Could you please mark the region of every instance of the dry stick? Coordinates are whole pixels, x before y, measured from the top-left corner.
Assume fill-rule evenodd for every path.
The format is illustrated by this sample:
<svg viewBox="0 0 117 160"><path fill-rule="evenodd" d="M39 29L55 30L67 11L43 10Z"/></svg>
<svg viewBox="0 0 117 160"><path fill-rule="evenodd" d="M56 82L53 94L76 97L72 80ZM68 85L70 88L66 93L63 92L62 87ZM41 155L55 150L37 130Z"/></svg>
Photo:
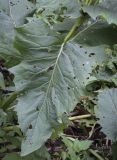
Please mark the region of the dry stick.
<svg viewBox="0 0 117 160"><path fill-rule="evenodd" d="M94 124L89 134L88 140L89 139L90 139L94 132L95 127L97 123L94 123Z"/></svg>
<svg viewBox="0 0 117 160"><path fill-rule="evenodd" d="M88 114L84 115L77 116L71 117L69 117L69 120L73 121L76 120L88 118L92 116L91 114Z"/></svg>
<svg viewBox="0 0 117 160"><path fill-rule="evenodd" d="M93 155L99 160L104 160L97 152L91 149L89 149L89 152Z"/></svg>

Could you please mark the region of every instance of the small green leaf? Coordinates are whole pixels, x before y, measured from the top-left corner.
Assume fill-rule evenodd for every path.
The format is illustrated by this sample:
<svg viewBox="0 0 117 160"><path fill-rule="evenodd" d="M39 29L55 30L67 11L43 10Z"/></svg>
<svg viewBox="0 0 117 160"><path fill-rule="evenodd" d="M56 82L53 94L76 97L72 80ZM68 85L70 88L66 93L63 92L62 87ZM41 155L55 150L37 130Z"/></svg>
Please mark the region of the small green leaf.
<svg viewBox="0 0 117 160"><path fill-rule="evenodd" d="M5 89L5 85L4 78L2 73L0 73L0 88Z"/></svg>
<svg viewBox="0 0 117 160"><path fill-rule="evenodd" d="M75 140L74 143L74 150L77 152L84 151L88 149L89 149L90 145L91 147L92 141L86 140L78 141L80 140Z"/></svg>

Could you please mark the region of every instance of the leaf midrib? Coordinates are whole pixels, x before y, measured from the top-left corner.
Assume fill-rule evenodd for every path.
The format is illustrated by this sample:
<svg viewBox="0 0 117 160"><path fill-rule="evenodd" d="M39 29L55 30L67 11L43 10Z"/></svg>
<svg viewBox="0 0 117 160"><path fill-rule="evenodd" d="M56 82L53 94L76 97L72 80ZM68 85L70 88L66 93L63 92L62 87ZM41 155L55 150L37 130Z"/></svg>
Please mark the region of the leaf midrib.
<svg viewBox="0 0 117 160"><path fill-rule="evenodd" d="M63 49L64 45L66 44L64 43L62 43L60 50L55 63L54 66L54 68L49 82L46 93L43 103L39 111L38 111L39 113L42 107L43 109L44 104L46 103L46 99L48 95L49 89L50 89L53 78L55 72L59 59L60 55L61 56Z"/></svg>

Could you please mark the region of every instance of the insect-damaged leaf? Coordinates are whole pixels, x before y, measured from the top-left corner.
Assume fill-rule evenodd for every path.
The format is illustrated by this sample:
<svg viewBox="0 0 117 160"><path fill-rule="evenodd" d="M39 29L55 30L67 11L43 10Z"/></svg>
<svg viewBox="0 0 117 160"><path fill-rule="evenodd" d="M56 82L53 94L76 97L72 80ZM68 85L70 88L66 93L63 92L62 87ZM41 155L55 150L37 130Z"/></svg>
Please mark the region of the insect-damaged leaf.
<svg viewBox="0 0 117 160"><path fill-rule="evenodd" d="M103 60L104 56L100 58L100 52L103 56L105 46L97 47L99 46L91 47L91 48L80 46L77 41L78 37L77 35L74 39L64 44L63 44L61 39L61 35L52 30L43 22L38 20L30 23L21 27L17 28L15 43L15 47L17 48L24 60L18 65L10 70L15 74L15 81L16 90L21 92L21 95L19 95L16 110L18 114L19 122L22 129L26 136L22 144L22 155L28 154L41 147L44 143L51 135L54 131L62 122L61 118L64 113L68 113L73 110L82 95L88 95L85 87L89 81L95 78L91 76L92 67L96 64L98 60ZM89 56L91 53L95 53L95 55Z"/></svg>
<svg viewBox="0 0 117 160"><path fill-rule="evenodd" d="M26 21L26 17L27 17L34 12L35 8L35 4L34 4L28 0L9 0L10 2L9 6L11 11L11 13L10 13L14 21L16 26L24 24Z"/></svg>
<svg viewBox="0 0 117 160"><path fill-rule="evenodd" d="M8 67L14 66L11 70L15 75L15 80L14 80L18 96L16 109L20 125L25 136L22 146L22 155L25 155L37 150L37 153L41 153L41 155L33 154L38 159L45 159L45 148L39 152L38 148L40 148L51 135L57 135L57 131L63 130L64 122L68 120L66 112L68 113L73 110L80 98L90 96L90 92L99 89L99 78L109 80L109 87L113 87L111 85L112 81L114 87L116 84L116 76L112 77L104 72L100 76L99 69L104 61L108 59L106 51L109 51L117 41L117 27L114 25L108 25L108 23L103 23L96 22L90 26L89 25L93 20L85 21L84 25L77 27L74 33L70 30L73 25L80 14L87 15L79 9L78 0L72 0L72 4L70 0L48 0L48 4L46 0L0 0L0 10L3 10L0 14L0 58L5 59ZM116 5L115 1L111 2L108 0L109 6L103 4L107 4L106 0L94 7L96 12L89 13L91 10L87 12L95 18L99 15L103 16L110 23L116 23L115 15L108 9L113 8L115 12ZM116 72L116 59L114 56L114 61L109 61L107 67L114 75ZM65 37L65 41L74 36L77 32L81 32L75 37L64 44L63 42ZM14 30L14 26L18 26L25 23L26 21L28 24L17 28L15 34ZM4 90L4 84L3 77L1 77L1 86ZM38 19L43 19L51 28L41 21ZM77 153L79 146L76 143L75 148ZM98 72L98 77L94 77L95 75L93 71ZM73 159L77 159L77 154L75 157L71 156ZM64 37L69 32L70 36ZM83 147L89 148L83 143ZM29 155L29 158L34 159L33 158ZM50 157L47 153L47 157L50 158ZM99 9L101 5L102 9ZM96 19L97 22L100 19ZM80 148L82 148L81 144Z"/></svg>
<svg viewBox="0 0 117 160"><path fill-rule="evenodd" d="M1 10L11 17L13 21L14 25L16 25L16 26L24 24L26 21L26 17L33 13L35 9L36 5L35 7L35 4L34 4L28 0L0 0L0 10Z"/></svg>
<svg viewBox="0 0 117 160"><path fill-rule="evenodd" d="M55 14L55 15L59 14L57 15L61 14L63 16L71 18L77 18L80 14L80 6L77 0L72 0L72 4L70 0L58 0L60 1L56 0L48 0L48 4L47 1L43 0L37 0L37 4L36 5L38 9L38 11L42 11L42 14L47 16L50 15L51 15L51 16Z"/></svg>

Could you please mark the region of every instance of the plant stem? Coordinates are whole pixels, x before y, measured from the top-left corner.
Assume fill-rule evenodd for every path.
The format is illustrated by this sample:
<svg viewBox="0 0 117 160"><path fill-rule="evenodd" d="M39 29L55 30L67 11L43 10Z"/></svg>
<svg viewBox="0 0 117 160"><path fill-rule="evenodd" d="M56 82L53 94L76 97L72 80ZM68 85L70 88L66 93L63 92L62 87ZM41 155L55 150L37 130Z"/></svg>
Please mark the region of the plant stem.
<svg viewBox="0 0 117 160"><path fill-rule="evenodd" d="M14 101L17 97L17 93L15 92L13 92L5 101L2 106L2 109L5 110L9 108L10 104L14 102Z"/></svg>
<svg viewBox="0 0 117 160"><path fill-rule="evenodd" d="M87 20L87 16L82 16L78 17L78 18L76 22L71 29L67 35L64 40L64 45L69 39L70 41L71 37L72 39L75 34L78 28Z"/></svg>
<svg viewBox="0 0 117 160"><path fill-rule="evenodd" d="M74 121L75 120L88 118L92 116L91 114L86 114L88 115L83 115L71 117L69 117L69 120Z"/></svg>
<svg viewBox="0 0 117 160"><path fill-rule="evenodd" d="M98 160L104 160L97 152L91 149L89 149L89 152L95 156Z"/></svg>
<svg viewBox="0 0 117 160"><path fill-rule="evenodd" d="M6 131L12 131L16 129L16 127L20 127L17 125L15 126L9 126L2 128Z"/></svg>

